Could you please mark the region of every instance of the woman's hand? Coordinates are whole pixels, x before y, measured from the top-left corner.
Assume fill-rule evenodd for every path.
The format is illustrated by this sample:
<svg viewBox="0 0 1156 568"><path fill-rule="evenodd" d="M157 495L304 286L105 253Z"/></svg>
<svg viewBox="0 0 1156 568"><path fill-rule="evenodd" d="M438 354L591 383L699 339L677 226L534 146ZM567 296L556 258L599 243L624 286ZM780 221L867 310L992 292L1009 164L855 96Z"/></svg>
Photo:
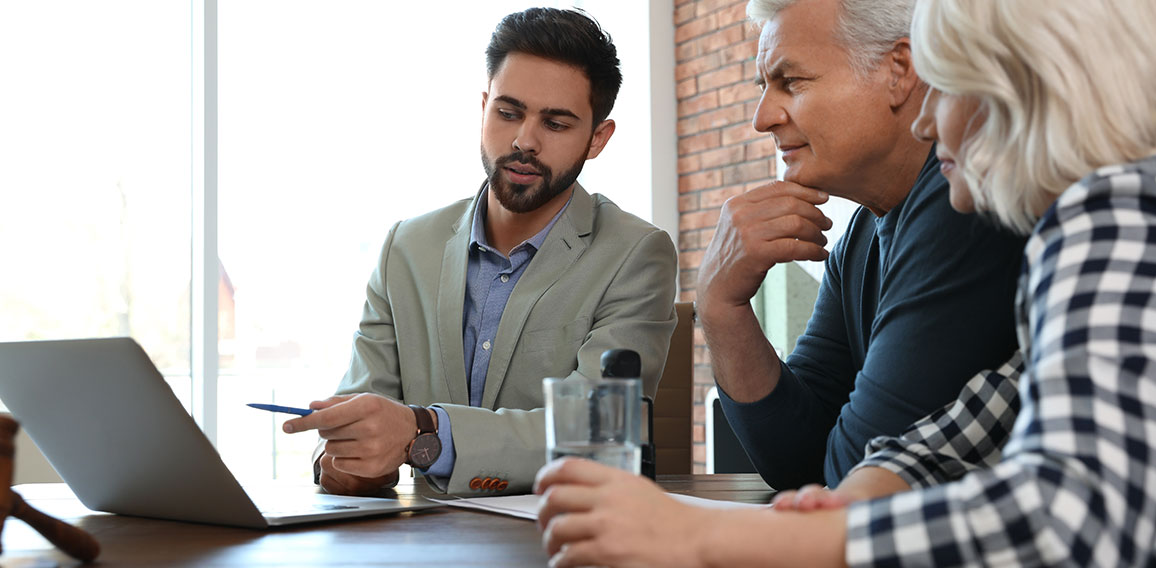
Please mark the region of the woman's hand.
<svg viewBox="0 0 1156 568"><path fill-rule="evenodd" d="M538 516L538 524L543 533L543 545L551 558L550 567L599 565L604 566L699 566L703 564L699 542L719 512L678 503L647 479L591 461L578 459L564 459L550 462L538 472L534 492L544 495Z"/></svg>
<svg viewBox="0 0 1156 568"><path fill-rule="evenodd" d="M815 484L804 486L797 490L779 491L772 500L773 507L779 511L791 511L806 512L818 510L843 508L852 502L850 498L837 492Z"/></svg>

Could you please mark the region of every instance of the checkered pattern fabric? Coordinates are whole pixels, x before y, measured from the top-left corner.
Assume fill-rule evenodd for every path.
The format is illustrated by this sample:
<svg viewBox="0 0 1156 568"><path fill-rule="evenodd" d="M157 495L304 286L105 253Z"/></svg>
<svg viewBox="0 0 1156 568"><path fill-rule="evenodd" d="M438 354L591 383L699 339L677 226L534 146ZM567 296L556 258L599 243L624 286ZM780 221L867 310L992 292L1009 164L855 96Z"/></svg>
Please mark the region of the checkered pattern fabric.
<svg viewBox="0 0 1156 568"><path fill-rule="evenodd" d="M1156 566L1156 160L1156 156L1136 163L1103 168L1066 190L1038 223L1027 245L1017 304L1021 353L999 370L982 373L969 382L958 401L914 425L900 438L872 440L865 465L883 467L904 477L917 490L849 506L846 559L850 565L997 565Z"/></svg>
<svg viewBox="0 0 1156 568"><path fill-rule="evenodd" d="M997 370L979 373L966 384L959 399L915 424L900 437L877 437L869 443L866 450L868 457L855 468L880 467L896 473L914 488L927 487L958 479L968 472L992 467L1000 460L1002 447L1007 442L1020 407L1018 389L1019 377L1023 370L1023 358L1018 351L1011 359Z"/></svg>

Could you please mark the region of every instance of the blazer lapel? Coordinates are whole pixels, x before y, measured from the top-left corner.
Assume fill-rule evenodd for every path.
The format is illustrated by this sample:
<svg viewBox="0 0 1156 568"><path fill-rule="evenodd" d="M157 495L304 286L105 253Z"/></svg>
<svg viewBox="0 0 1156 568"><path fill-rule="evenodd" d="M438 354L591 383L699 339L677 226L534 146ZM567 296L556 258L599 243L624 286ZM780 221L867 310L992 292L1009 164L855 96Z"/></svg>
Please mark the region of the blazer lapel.
<svg viewBox="0 0 1156 568"><path fill-rule="evenodd" d="M494 409L502 384L506 378L513 352L531 311L541 297L582 253L587 246L583 238L591 234L593 222L593 199L579 184L575 183L574 194L566 210L555 224L514 288L502 315L489 365L483 394L482 407Z"/></svg>
<svg viewBox="0 0 1156 568"><path fill-rule="evenodd" d="M463 216L453 225L451 235L445 244L438 283L436 318L444 378L452 404L469 405L469 396L464 364L463 341L463 314L468 252L473 216L478 204L478 196L474 200Z"/></svg>

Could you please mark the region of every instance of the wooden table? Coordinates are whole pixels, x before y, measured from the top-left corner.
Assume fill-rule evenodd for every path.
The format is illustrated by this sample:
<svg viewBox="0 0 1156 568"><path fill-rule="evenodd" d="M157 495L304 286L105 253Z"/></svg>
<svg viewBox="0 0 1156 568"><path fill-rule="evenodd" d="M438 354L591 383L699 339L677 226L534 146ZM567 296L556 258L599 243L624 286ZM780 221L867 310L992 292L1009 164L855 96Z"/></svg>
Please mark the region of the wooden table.
<svg viewBox="0 0 1156 568"><path fill-rule="evenodd" d="M102 545L100 566L387 566L391 565L476 566L545 566L547 561L535 524L527 520L451 507L368 518L273 529L263 531L120 516L90 511L79 503L64 484L29 484L15 487L35 507L90 531ZM752 503L767 503L773 493L757 475L749 474L659 476L659 482L667 491L707 498ZM3 528L3 567L79 566L18 520L10 519ZM397 493L437 496L420 480L397 487Z"/></svg>

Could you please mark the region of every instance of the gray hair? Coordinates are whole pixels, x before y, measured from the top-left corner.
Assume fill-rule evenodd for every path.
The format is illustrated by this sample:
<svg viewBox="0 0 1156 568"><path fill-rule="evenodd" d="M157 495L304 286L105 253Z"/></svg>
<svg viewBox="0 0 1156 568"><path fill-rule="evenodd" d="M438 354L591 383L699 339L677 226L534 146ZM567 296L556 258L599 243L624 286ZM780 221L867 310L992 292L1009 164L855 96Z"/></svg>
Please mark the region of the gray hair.
<svg viewBox="0 0 1156 568"><path fill-rule="evenodd" d="M984 121L956 155L977 208L994 214L1000 222L1024 234L1032 230L1041 209L1072 184L1099 167L1138 160L1156 152L1156 38L1156 3L1151 0L1088 0L1061 2L1050 0L921 0L916 10L911 33L915 69L925 81L945 94L977 97Z"/></svg>
<svg viewBox="0 0 1156 568"><path fill-rule="evenodd" d="M908 37L915 0L841 0L835 29L836 36L847 50L851 66L858 76L864 77L879 64L885 54L889 52L898 40ZM749 0L746 9L748 19L761 26L775 17L780 11L801 0Z"/></svg>

